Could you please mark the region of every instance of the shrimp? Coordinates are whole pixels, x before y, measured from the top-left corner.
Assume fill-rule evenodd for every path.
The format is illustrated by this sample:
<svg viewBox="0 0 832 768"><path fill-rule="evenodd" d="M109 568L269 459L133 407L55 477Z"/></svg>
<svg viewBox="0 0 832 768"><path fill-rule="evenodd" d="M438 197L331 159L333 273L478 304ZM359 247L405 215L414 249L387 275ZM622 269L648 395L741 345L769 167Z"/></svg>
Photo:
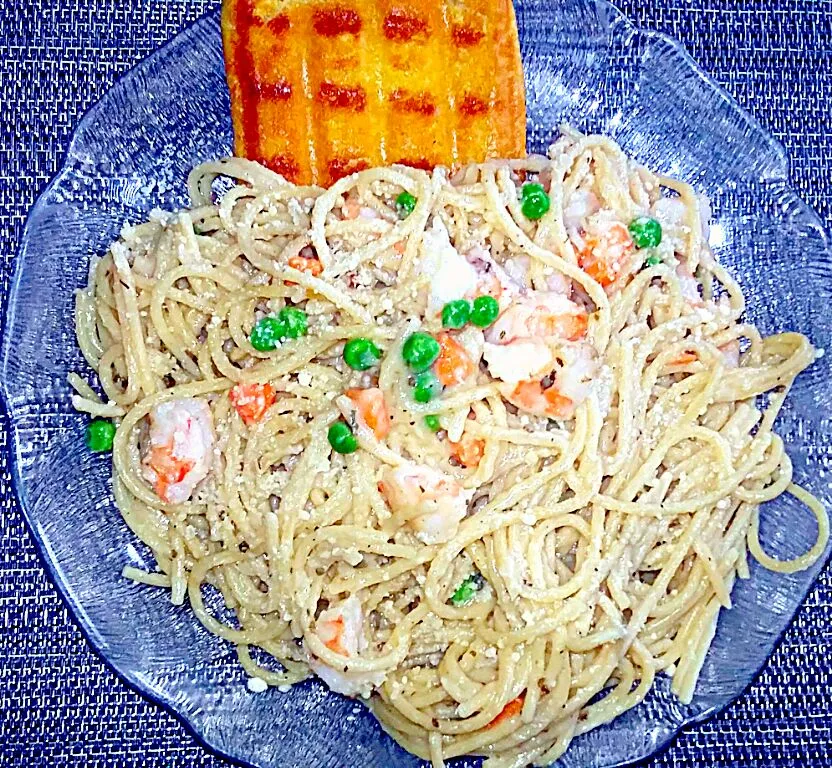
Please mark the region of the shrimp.
<svg viewBox="0 0 832 768"><path fill-rule="evenodd" d="M483 355L484 341L484 335L482 330L473 326L469 325L456 334L456 340L461 346L475 367L478 367Z"/></svg>
<svg viewBox="0 0 832 768"><path fill-rule="evenodd" d="M357 411L357 417L374 433L376 438L380 440L384 439L390 432L390 417L381 388L369 388L367 389L349 389L344 393L352 402Z"/></svg>
<svg viewBox="0 0 832 768"><path fill-rule="evenodd" d="M360 600L353 595L321 613L315 623L315 632L318 637L329 650L348 659L358 655L368 646L364 632L364 617ZM369 694L372 689L382 684L384 677L384 672L351 672L347 669L337 669L312 656L309 663L313 671L334 691L347 696L356 696L362 694Z"/></svg>
<svg viewBox="0 0 832 768"><path fill-rule="evenodd" d="M150 412L149 447L142 461L144 478L153 485L158 496L166 503L183 503L191 497L197 485L207 477L211 466L215 438L211 411L205 401L194 398L181 398L160 403Z"/></svg>
<svg viewBox="0 0 832 768"><path fill-rule="evenodd" d="M437 377L443 386L453 386L461 383L475 374L477 370L477 365L471 358L462 344L449 334L442 332L436 337L442 351L434 364Z"/></svg>
<svg viewBox="0 0 832 768"><path fill-rule="evenodd" d="M531 260L529 256L525 254L519 254L507 259L503 265L506 275L515 283L519 286L527 285L528 280L528 276L531 266ZM472 250L469 254L469 261L471 255L474 251Z"/></svg>
<svg viewBox="0 0 832 768"><path fill-rule="evenodd" d="M321 275L323 271L323 267L320 261L317 257L308 257L297 255L288 258L288 266L299 271L307 272L315 277Z"/></svg>
<svg viewBox="0 0 832 768"><path fill-rule="evenodd" d="M531 283L529 275L532 263L530 257L524 254L519 254L506 259L502 267L494 261L495 271L494 278L498 283L500 291L486 290L480 292L489 295L500 300L504 290L508 292L510 300L514 294L523 292ZM543 271L545 275L545 283L548 291L570 297L574 288L572 280L561 272L547 268ZM500 309L506 309L507 303L503 302ZM504 275L501 282L500 275Z"/></svg>
<svg viewBox="0 0 832 768"><path fill-rule="evenodd" d="M503 313L489 330L486 337L489 342L499 344L509 344L519 338L536 338L546 340L552 337L573 341L585 336L588 326L588 315L585 309L560 293L540 292L533 292L528 296L514 303Z"/></svg>
<svg viewBox="0 0 832 768"><path fill-rule="evenodd" d="M319 259L315 250L312 246L307 245L302 248L298 254L290 257L287 261L288 266L299 271L308 273L314 277L320 276L323 272L323 266ZM293 281L285 280L285 285L290 286L297 285Z"/></svg>
<svg viewBox="0 0 832 768"><path fill-rule="evenodd" d="M676 272L681 293L687 305L694 308L704 306L704 302L700 294L700 284L685 263L680 263L677 267Z"/></svg>
<svg viewBox="0 0 832 768"><path fill-rule="evenodd" d="M459 524L466 514L472 492L463 490L462 486L453 478L440 471L427 466L411 464L385 470L380 487L394 513L408 523L418 538L425 544L439 544L450 540L457 532Z"/></svg>
<svg viewBox="0 0 832 768"><path fill-rule="evenodd" d="M557 419L568 419L573 417L577 408L589 395L592 380L597 371L597 362L589 344L566 344L556 350L552 349L547 363L539 369L535 376L518 382L506 381L500 384L498 388L505 399L525 412Z"/></svg>
<svg viewBox="0 0 832 768"><path fill-rule="evenodd" d="M486 250L476 245L463 256L451 243L448 231L441 219L435 217L430 228L424 232L422 246L424 254L422 265L423 272L429 276L430 282L428 301L428 314L440 313L446 302L464 298L473 299L481 295L489 295L496 299L503 308L522 287L513 281L502 267L497 264Z"/></svg>
<svg viewBox="0 0 832 768"><path fill-rule="evenodd" d="M502 381L517 384L522 381L530 379L547 367L551 367L555 363L549 343L539 339L518 339L503 345L487 343L484 346L484 359L488 367L489 372L493 377Z"/></svg>
<svg viewBox="0 0 832 768"><path fill-rule="evenodd" d="M585 229L573 235L572 239L578 249L578 264L594 280L610 291L613 285L624 281L632 272L636 265L633 258L634 246L627 227L617 219L612 211L602 210L587 219Z"/></svg>
<svg viewBox="0 0 832 768"><path fill-rule="evenodd" d="M348 196L344 202L343 209L345 219L354 220L360 218L371 220L380 218L378 212L372 208L360 205L357 198L353 196Z"/></svg>
<svg viewBox="0 0 832 768"><path fill-rule="evenodd" d="M520 409L529 413L560 419L570 418L574 414L575 404L571 399L562 395L556 387L552 386L546 387L542 380L530 380L518 383L513 390L502 389L503 396L510 402Z"/></svg>
<svg viewBox="0 0 832 768"><path fill-rule="evenodd" d="M597 197L593 192L581 189L576 189L569 197L564 208L564 224L568 232L572 233L580 229L588 218L596 213L600 210L600 203Z"/></svg>
<svg viewBox="0 0 832 768"><path fill-rule="evenodd" d="M501 310L505 309L513 299L522 289L524 284L522 279L516 279L522 269L528 269L528 265L524 265L522 258L513 262L512 269L515 273L515 278L505 269L498 264L486 250L479 246L475 246L466 253L465 257L470 265L474 268L477 276L475 288L466 294L466 298L473 299L481 295L488 295L498 301Z"/></svg>
<svg viewBox="0 0 832 768"><path fill-rule="evenodd" d="M245 384L241 383L234 386L229 392L229 399L246 425L250 426L260 421L267 411L276 400L276 395L273 388L269 383L263 384Z"/></svg>
<svg viewBox="0 0 832 768"><path fill-rule="evenodd" d="M594 349L587 343L580 344L565 345L559 349L556 355L556 365L552 372L554 379L553 387L563 396L572 401L573 407L585 400L589 394L592 380L598 372L598 364Z"/></svg>
<svg viewBox="0 0 832 768"><path fill-rule="evenodd" d="M588 328L588 315L586 309L559 293L535 292L510 306L488 331L483 355L491 375L500 381L499 390L508 401L525 411L555 418L569 418L588 393L587 382L582 381L586 375L581 364L584 355L575 350L591 349L585 344L564 345L564 342L575 342L585 336ZM586 386L576 386L579 380Z"/></svg>
<svg viewBox="0 0 832 768"><path fill-rule="evenodd" d="M546 276L545 281L548 291L553 293L562 294L568 298L572 298L575 290L575 286L572 280L561 272L557 271L553 271L552 273Z"/></svg>
<svg viewBox="0 0 832 768"><path fill-rule="evenodd" d="M475 292L479 278L475 269L451 244L448 231L441 219L434 217L431 228L426 230L423 236L422 249L424 255L422 261L422 271L430 279L427 312L432 315L439 313L447 302L462 298Z"/></svg>
<svg viewBox="0 0 832 768"><path fill-rule="evenodd" d="M727 368L738 368L740 365L740 360L741 350L739 340L735 339L719 347L724 359L724 363Z"/></svg>
<svg viewBox="0 0 832 768"><path fill-rule="evenodd" d="M485 445L485 441L480 439L474 438L464 433L459 442L453 442L449 441L449 447L454 457L464 466L468 468L473 468L478 466L484 455Z"/></svg>

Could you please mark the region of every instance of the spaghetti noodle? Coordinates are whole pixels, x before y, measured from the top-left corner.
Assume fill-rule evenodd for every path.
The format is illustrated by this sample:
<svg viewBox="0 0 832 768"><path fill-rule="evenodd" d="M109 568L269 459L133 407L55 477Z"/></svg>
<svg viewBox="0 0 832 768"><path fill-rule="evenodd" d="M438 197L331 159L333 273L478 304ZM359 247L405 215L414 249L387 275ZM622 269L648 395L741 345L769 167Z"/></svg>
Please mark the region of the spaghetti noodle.
<svg viewBox="0 0 832 768"><path fill-rule="evenodd" d="M76 408L118 422L113 455L115 499L127 523L155 554L159 573L125 572L131 579L170 588L175 604L187 600L208 630L235 644L246 672L274 686L289 686L316 674L337 692L362 696L388 732L407 749L438 766L457 755L483 754L489 767L552 763L575 737L638 704L663 670L682 701L690 701L722 607L730 607L733 581L747 575L748 550L768 568L788 572L809 566L825 550L829 522L819 501L791 483L791 464L772 425L793 380L816 356L807 338L790 332L766 338L743 319L744 295L708 249L705 203L686 185L636 167L609 139L566 132L548 154L430 173L400 166L362 171L325 190L296 186L258 165L237 159L202 165L190 175L191 209L126 228L107 256L93 263L88 287L77 294L77 334L81 349L98 376L104 400L75 375ZM763 553L757 534L759 504L783 493L793 493L818 519L818 543L799 559L784 563ZM237 621L221 620L205 606L205 587L218 589Z"/></svg>

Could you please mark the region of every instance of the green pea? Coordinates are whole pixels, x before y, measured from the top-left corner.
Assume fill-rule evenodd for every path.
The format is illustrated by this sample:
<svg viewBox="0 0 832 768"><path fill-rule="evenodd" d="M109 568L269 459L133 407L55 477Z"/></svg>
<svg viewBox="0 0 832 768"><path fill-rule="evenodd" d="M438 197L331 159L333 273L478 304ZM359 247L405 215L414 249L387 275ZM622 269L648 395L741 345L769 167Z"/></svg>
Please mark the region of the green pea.
<svg viewBox="0 0 832 768"><path fill-rule="evenodd" d="M459 329L465 326L469 320L471 312L471 303L465 299L460 299L449 302L443 307L442 314L442 321L443 327L451 329Z"/></svg>
<svg viewBox="0 0 832 768"><path fill-rule="evenodd" d="M521 209L525 217L531 220L538 220L549 211L551 204L549 196L541 185L536 183L530 183L524 185L521 190Z"/></svg>
<svg viewBox="0 0 832 768"><path fill-rule="evenodd" d="M87 426L85 434L85 442L89 450L97 453L111 451L113 447L113 443L116 432L116 428L111 421L104 419L96 418Z"/></svg>
<svg viewBox="0 0 832 768"><path fill-rule="evenodd" d="M328 441L334 451L343 454L351 454L358 450L358 442L352 430L346 422L339 420L332 424L328 431Z"/></svg>
<svg viewBox="0 0 832 768"><path fill-rule="evenodd" d="M436 361L441 351L439 343L431 336L425 333L418 332L411 335L406 339L402 348L402 357L413 372L420 373L426 370Z"/></svg>
<svg viewBox="0 0 832 768"><path fill-rule="evenodd" d="M638 249L651 248L658 246L662 240L662 228L660 222L652 217L643 216L635 219L629 224L629 231L635 245Z"/></svg>
<svg viewBox="0 0 832 768"><path fill-rule="evenodd" d="M295 339L305 336L308 332L308 317L305 311L292 307L285 307L277 314L277 319L280 324L280 340Z"/></svg>
<svg viewBox="0 0 832 768"><path fill-rule="evenodd" d="M304 311L293 307L287 307L280 310L277 316L267 316L257 322L250 335L250 342L255 349L262 352L275 350L278 344L289 339L295 339L304 336L308 333L308 317Z"/></svg>
<svg viewBox="0 0 832 768"><path fill-rule="evenodd" d="M662 263L662 259L660 255L654 253L647 257L644 263L646 267L650 267L658 265Z"/></svg>
<svg viewBox="0 0 832 768"><path fill-rule="evenodd" d="M271 316L267 316L258 321L251 332L250 341L251 345L258 351L264 352L274 350L280 341L281 325L276 317Z"/></svg>
<svg viewBox="0 0 832 768"><path fill-rule="evenodd" d="M412 213L416 206L417 200L413 195L406 191L402 191L397 197L395 202L398 214L401 219L405 219Z"/></svg>
<svg viewBox="0 0 832 768"><path fill-rule="evenodd" d="M424 424L430 431L434 432L438 432L441 428L439 417L436 415L433 414L424 416Z"/></svg>
<svg viewBox="0 0 832 768"><path fill-rule="evenodd" d="M361 337L349 340L345 346L343 354L344 359L348 366L353 369L359 371L367 370L374 366L381 358L381 352L372 340Z"/></svg>
<svg viewBox="0 0 832 768"><path fill-rule="evenodd" d="M490 296L479 296L474 300L470 318L471 322L478 327L483 328L487 327L494 323L499 315L499 305L496 299Z"/></svg>
<svg viewBox="0 0 832 768"><path fill-rule="evenodd" d="M415 379L413 394L415 400L420 403L427 403L434 399L441 394L442 386L435 374L430 371L425 371L417 375Z"/></svg>
<svg viewBox="0 0 832 768"><path fill-rule="evenodd" d="M451 597L452 604L459 607L469 604L474 598L476 594L483 588L485 581L481 574L477 572L472 574L463 581Z"/></svg>

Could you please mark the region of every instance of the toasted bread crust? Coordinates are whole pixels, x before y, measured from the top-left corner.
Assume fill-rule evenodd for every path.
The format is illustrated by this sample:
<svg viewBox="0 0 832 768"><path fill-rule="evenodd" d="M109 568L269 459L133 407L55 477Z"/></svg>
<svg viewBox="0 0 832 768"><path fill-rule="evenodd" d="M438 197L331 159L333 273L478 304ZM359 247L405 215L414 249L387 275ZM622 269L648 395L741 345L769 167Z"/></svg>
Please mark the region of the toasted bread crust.
<svg viewBox="0 0 832 768"><path fill-rule="evenodd" d="M523 155L525 148L525 102L519 44L511 0L465 0L463 4L432 0L338 0L334 3L297 0L223 0L223 32L237 154L262 162L296 183L330 184L350 172L377 165L403 163L424 168Z"/></svg>

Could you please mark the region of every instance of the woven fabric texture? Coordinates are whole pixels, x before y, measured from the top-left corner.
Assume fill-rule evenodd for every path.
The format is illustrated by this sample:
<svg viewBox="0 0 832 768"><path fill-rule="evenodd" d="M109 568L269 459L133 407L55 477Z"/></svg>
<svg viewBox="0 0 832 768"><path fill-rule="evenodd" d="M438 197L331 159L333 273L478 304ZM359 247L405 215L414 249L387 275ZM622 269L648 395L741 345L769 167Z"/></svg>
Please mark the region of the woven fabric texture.
<svg viewBox="0 0 832 768"><path fill-rule="evenodd" d="M0 766L188 768L231 765L200 746L175 717L133 692L91 651L48 579L14 499L9 476L7 418L0 412ZM0 3L0 305L3 310L25 217L40 190L59 168L68 138L79 117L127 69L195 19L218 5L218 0L29 0ZM618 6L640 26L665 32L683 41L694 58L783 142L792 161L792 179L804 199L820 213L828 230L832 227L832 0L618 0ZM668 750L648 761L649 768L692 766L832 766L832 570L827 568L756 684L737 702L719 717L684 732Z"/></svg>

